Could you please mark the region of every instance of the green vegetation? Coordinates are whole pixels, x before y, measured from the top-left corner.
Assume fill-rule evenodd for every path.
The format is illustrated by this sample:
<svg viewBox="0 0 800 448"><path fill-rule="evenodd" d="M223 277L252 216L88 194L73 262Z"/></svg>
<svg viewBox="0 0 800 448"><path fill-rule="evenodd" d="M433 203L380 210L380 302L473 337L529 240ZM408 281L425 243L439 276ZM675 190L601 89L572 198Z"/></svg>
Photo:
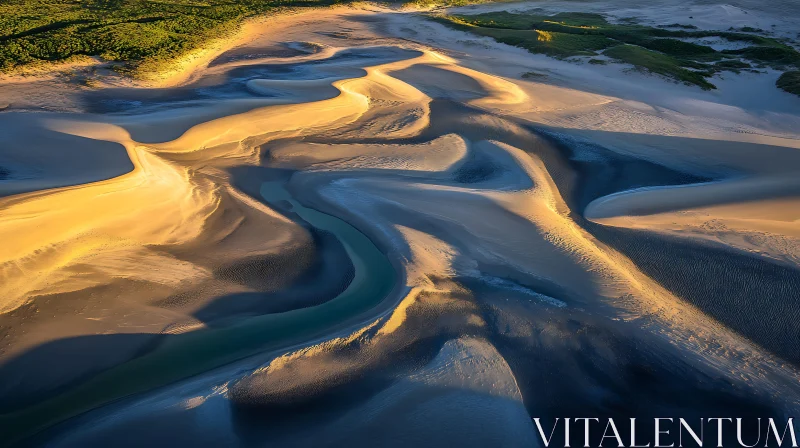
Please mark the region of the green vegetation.
<svg viewBox="0 0 800 448"><path fill-rule="evenodd" d="M790 93L800 96L800 71L791 71L785 73L777 80L776 85L780 88Z"/></svg>
<svg viewBox="0 0 800 448"><path fill-rule="evenodd" d="M677 28L691 30L697 29L697 27L693 25L689 24L685 24L673 23L674 24L664 25L661 27L668 28Z"/></svg>
<svg viewBox="0 0 800 448"><path fill-rule="evenodd" d="M578 33L560 30L545 29L535 26L539 24L533 16L502 12L473 16L448 16L437 19L453 27L466 30L479 35L493 37L496 41L527 49L534 53L539 53L561 58L573 56L588 56L613 45L613 41L602 36ZM582 24L592 19L580 16L577 21Z"/></svg>
<svg viewBox="0 0 800 448"><path fill-rule="evenodd" d="M755 47L749 47L739 50L727 50L722 53L730 55L737 55L750 60L765 63L774 67L779 68L784 66L791 65L800 67L800 53L790 47L769 47L757 46Z"/></svg>
<svg viewBox="0 0 800 448"><path fill-rule="evenodd" d="M744 59L780 69L787 67L800 68L800 53L792 47L775 39L755 34L755 29L720 31L701 31L690 25L673 24L662 27L652 27L638 24L631 20L611 24L603 15L577 12L564 12L553 15L494 12L475 15L436 16L435 19L449 26L483 36L491 37L500 42L524 48L532 52L562 58L603 55L647 71L706 89L716 88L708 79L721 71L737 72L753 68ZM751 45L742 49L718 51L711 47L686 40L710 37L720 38L735 42L744 42ZM602 64L604 60L593 58L588 61L593 64Z"/></svg>
<svg viewBox="0 0 800 448"><path fill-rule="evenodd" d="M594 55L598 51L609 47L612 43L601 37L535 30L531 31L525 30L510 30L486 28L480 30L478 34L491 37L500 42L524 48L534 53L539 53L557 57L584 56Z"/></svg>
<svg viewBox="0 0 800 448"><path fill-rule="evenodd" d="M700 73L683 68L678 60L668 55L636 46L626 44L613 47L604 53L605 55L618 60L648 71L659 74L691 84L697 85L704 89L713 89L716 87L704 78L705 73Z"/></svg>
<svg viewBox="0 0 800 448"><path fill-rule="evenodd" d="M335 3L339 0L19 0L3 0L0 4L0 71L8 71L18 67L45 61L65 61L77 56L96 56L109 61L125 62L124 69L151 69L182 54L199 47L209 38L220 37L236 29L244 18L274 11L281 7L325 5Z"/></svg>
<svg viewBox="0 0 800 448"><path fill-rule="evenodd" d="M689 58L697 60L718 59L722 59L714 49L710 47L682 41L677 39L669 38L662 38L658 39L647 39L637 43L643 47L663 53L678 57Z"/></svg>
<svg viewBox="0 0 800 448"><path fill-rule="evenodd" d="M544 79L548 77L548 75L546 74L530 71L525 73L521 75L523 79Z"/></svg>
<svg viewBox="0 0 800 448"><path fill-rule="evenodd" d="M415 6L421 8L444 7L454 7L485 3L494 0L412 0L404 2L405 5Z"/></svg>
<svg viewBox="0 0 800 448"><path fill-rule="evenodd" d="M737 73L741 70L752 69L751 65L745 62L741 61L737 59L730 59L717 62L715 66L718 70L725 71L731 71Z"/></svg>
<svg viewBox="0 0 800 448"><path fill-rule="evenodd" d="M746 26L739 28L739 31L751 33L762 33L765 31L759 28L755 28L747 26Z"/></svg>

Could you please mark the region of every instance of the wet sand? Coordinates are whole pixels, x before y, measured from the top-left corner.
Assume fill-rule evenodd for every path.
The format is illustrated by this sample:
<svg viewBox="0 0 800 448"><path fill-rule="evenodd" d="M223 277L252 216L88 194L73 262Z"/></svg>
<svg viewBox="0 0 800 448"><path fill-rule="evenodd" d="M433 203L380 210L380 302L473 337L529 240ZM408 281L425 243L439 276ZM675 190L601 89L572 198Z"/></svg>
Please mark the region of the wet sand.
<svg viewBox="0 0 800 448"><path fill-rule="evenodd" d="M367 6L313 11L276 18L170 79L148 87L125 85L48 91L44 80L1 84L0 89L37 89L52 107L12 102L0 117L0 251L0 427L10 443L55 446L195 446L421 444L530 446L538 443L531 417L553 418L581 414L619 417L782 416L799 406L797 301L800 291L800 190L796 182L800 158L800 99L769 93L757 104L742 104L737 92L753 80L733 74L713 93L612 67L554 60L451 30L414 13ZM545 69L549 77L533 82L522 74ZM500 5L466 7L473 12Z"/></svg>

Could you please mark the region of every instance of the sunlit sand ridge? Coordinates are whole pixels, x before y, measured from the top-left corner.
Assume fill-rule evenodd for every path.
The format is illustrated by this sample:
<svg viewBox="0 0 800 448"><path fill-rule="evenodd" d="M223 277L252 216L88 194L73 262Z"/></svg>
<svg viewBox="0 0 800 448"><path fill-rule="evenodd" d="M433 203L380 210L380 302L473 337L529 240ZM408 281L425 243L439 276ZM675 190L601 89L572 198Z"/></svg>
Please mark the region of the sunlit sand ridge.
<svg viewBox="0 0 800 448"><path fill-rule="evenodd" d="M742 134L728 131L731 119L752 120L744 107L733 119L725 95L703 98L721 111L717 127L691 128L694 89L664 83L664 95L624 101L614 95L615 80L601 79L589 90L579 70L566 65L560 88L522 78L527 58L516 49L492 43L460 41L465 36L409 13L341 8L285 17L237 52L288 42L313 42L317 53L288 57L231 58L193 68L191 83L147 97L123 113L3 113L0 129L74 139L57 151L79 151L81 142L103 142L125 151L133 168L115 159L101 169L24 158L21 146L8 152L31 166L29 179L8 179L10 194L0 201L0 323L5 329L0 364L4 402L0 425L19 439L36 435L58 446L83 446L114 441L235 444L259 441L299 447L320 439L337 445L402 439L497 444L536 443L531 413L644 413L625 397L634 395L669 413L738 409L782 415L798 406L797 331L791 323L800 280L798 272L797 137L787 130ZM775 321L769 328L730 309L755 307ZM158 421L188 426L179 435L165 426L144 434L135 429ZM668 113L644 113L677 97L689 105ZM71 420L49 433L48 426L134 393L139 394ZM37 189L36 172L60 173ZM42 368L55 358L65 367L58 374ZM637 138L620 131L619 115L625 117ZM530 57L531 64L567 64ZM118 94L134 97L138 89L118 89ZM775 163L749 163L773 154ZM151 394L147 390L186 379Z"/></svg>

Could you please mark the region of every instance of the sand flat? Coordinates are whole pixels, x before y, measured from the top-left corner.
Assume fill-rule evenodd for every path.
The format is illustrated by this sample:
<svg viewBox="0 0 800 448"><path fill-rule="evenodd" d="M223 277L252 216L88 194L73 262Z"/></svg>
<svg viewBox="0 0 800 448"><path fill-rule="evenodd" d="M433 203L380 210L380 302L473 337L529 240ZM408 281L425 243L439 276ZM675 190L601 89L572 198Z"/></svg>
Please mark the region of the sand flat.
<svg viewBox="0 0 800 448"><path fill-rule="evenodd" d="M206 439L233 446L254 442L301 446L310 439L359 444L388 427L405 442L424 439L437 424L442 441L476 442L464 425L506 421L508 432L485 433L484 444L531 440L530 416L566 412L603 413L612 401L621 416L648 414L628 398L643 397L671 415L735 408L777 416L795 411L799 398L796 294L800 291L800 183L800 98L768 90L769 83L732 74L715 93L611 67L557 60L449 29L413 11L365 5L305 11L248 24L243 33L183 62L182 68L147 85L107 85L98 91L59 90L43 78L0 82L0 92L40 90L29 102L52 105L47 113L11 104L0 116L0 223L0 426L18 440L36 436L56 446L90 446L126 439L131 444L196 444ZM464 11L533 7L524 4L468 6ZM173 423L144 434L136 429L160 420ZM383 284L364 279L370 269L380 269ZM772 327L760 325L755 310L776 321ZM750 84L764 96L737 94ZM697 5L698 24L713 14ZM757 20L782 22L753 8ZM647 20L670 17L666 6ZM649 380L665 385L662 393L647 385ZM547 73L545 78L522 77L532 71Z"/></svg>

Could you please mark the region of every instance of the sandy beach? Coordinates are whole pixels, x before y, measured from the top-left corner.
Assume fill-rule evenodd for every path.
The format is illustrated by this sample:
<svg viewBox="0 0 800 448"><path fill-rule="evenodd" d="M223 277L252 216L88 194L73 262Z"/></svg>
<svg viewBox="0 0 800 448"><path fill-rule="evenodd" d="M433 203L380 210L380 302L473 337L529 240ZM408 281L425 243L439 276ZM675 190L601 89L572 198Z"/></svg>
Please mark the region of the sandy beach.
<svg viewBox="0 0 800 448"><path fill-rule="evenodd" d="M174 71L138 84L109 75L90 88L64 76L21 76L0 78L0 434L24 446L409 446L537 446L540 442L531 418L567 416L794 416L800 405L800 97L775 88L776 70L715 75L716 90L707 91L614 63L598 65L540 55L439 24L417 9L357 5L297 11L250 22L237 34L187 58ZM663 26L678 19L703 29L723 17L726 26L755 26L789 35L800 14L794 7L659 2L645 10L634 4L608 1L579 4L586 10ZM575 11L574 1L478 4L449 10L466 15L489 11Z"/></svg>

